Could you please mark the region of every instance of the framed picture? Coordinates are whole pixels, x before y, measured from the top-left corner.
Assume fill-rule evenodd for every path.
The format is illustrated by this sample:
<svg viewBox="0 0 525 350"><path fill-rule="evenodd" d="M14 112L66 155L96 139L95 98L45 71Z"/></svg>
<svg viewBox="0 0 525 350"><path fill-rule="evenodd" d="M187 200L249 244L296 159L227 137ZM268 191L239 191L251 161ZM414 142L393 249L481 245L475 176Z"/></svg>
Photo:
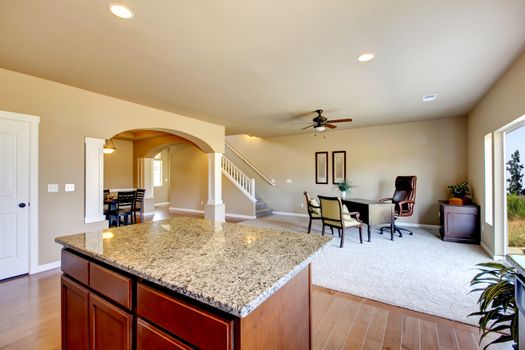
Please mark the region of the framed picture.
<svg viewBox="0 0 525 350"><path fill-rule="evenodd" d="M316 152L315 155L315 164L316 180L316 184L328 184L328 152Z"/></svg>
<svg viewBox="0 0 525 350"><path fill-rule="evenodd" d="M333 151L332 154L332 176L333 184L337 184L346 181L346 151Z"/></svg>

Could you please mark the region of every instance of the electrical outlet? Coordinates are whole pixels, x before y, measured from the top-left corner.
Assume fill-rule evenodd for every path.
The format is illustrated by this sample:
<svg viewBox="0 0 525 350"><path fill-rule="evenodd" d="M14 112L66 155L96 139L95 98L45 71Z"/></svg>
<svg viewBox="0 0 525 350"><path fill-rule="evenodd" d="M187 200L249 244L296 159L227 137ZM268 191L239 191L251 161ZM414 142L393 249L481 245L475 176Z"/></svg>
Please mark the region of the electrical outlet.
<svg viewBox="0 0 525 350"><path fill-rule="evenodd" d="M203 205L204 205L204 201L201 201L200 204Z"/></svg>
<svg viewBox="0 0 525 350"><path fill-rule="evenodd" d="M58 184L48 184L48 192L58 192L59 190Z"/></svg>
<svg viewBox="0 0 525 350"><path fill-rule="evenodd" d="M65 184L65 192L74 192L75 190L75 184Z"/></svg>
<svg viewBox="0 0 525 350"><path fill-rule="evenodd" d="M304 208L304 203L301 202L300 205L301 208Z"/></svg>
<svg viewBox="0 0 525 350"><path fill-rule="evenodd" d="M290 184L291 182L292 184L292 179L286 179L286 183Z"/></svg>

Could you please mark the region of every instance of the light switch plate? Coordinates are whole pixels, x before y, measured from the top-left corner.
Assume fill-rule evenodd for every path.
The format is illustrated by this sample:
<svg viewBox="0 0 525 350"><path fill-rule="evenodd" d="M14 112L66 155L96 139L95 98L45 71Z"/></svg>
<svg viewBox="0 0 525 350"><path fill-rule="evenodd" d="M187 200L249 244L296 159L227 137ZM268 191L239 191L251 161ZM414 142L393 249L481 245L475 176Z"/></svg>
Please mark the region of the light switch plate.
<svg viewBox="0 0 525 350"><path fill-rule="evenodd" d="M291 182L292 184L292 179L286 179L286 183L290 184Z"/></svg>
<svg viewBox="0 0 525 350"><path fill-rule="evenodd" d="M74 192L75 190L75 184L65 184L65 192Z"/></svg>
<svg viewBox="0 0 525 350"><path fill-rule="evenodd" d="M58 192L59 190L58 184L48 184L48 192Z"/></svg>

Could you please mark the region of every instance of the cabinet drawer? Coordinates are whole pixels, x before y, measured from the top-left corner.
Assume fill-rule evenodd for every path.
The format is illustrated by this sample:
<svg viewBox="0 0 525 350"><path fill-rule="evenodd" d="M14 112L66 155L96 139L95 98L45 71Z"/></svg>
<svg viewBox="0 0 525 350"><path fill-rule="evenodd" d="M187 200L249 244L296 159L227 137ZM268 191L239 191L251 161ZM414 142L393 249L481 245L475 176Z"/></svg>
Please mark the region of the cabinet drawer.
<svg viewBox="0 0 525 350"><path fill-rule="evenodd" d="M137 321L137 350L159 349L168 350L191 350L191 348L151 325L145 321L139 318Z"/></svg>
<svg viewBox="0 0 525 350"><path fill-rule="evenodd" d="M232 349L233 321L218 316L185 302L163 293L157 291L144 285L139 283L137 287L137 312L138 316L146 319L168 331L180 338L197 347L204 350L209 349Z"/></svg>
<svg viewBox="0 0 525 350"><path fill-rule="evenodd" d="M86 285L90 284L89 283L89 261L79 256L67 251L62 250L61 255L61 268L63 272L71 277L76 280Z"/></svg>
<svg viewBox="0 0 525 350"><path fill-rule="evenodd" d="M131 308L131 303L132 283L130 279L94 263L91 263L89 268L90 274L90 287L95 290L124 307L130 310Z"/></svg>

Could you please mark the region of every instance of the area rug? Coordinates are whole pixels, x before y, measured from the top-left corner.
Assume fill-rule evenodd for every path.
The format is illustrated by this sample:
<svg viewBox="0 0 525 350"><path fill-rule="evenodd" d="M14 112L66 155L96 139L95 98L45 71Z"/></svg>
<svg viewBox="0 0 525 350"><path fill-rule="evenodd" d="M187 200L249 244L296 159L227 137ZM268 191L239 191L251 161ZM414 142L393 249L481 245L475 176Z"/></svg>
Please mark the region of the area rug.
<svg viewBox="0 0 525 350"><path fill-rule="evenodd" d="M343 249L339 248L340 239L336 236L313 261L313 284L320 286L401 307L474 325L478 319L466 316L477 309L477 294L469 294L469 282L476 273L475 265L482 262L491 261L490 257L477 245L444 242L438 238L437 232L419 228L411 228L414 232L413 236L406 235L391 242L389 234L379 235L375 229L372 234L372 243L359 244L358 232L355 228L347 232ZM265 227L303 232L307 232L308 218L274 215L268 217L242 222L242 225ZM320 225L314 222L312 234L320 234ZM363 229L364 239L367 229Z"/></svg>

